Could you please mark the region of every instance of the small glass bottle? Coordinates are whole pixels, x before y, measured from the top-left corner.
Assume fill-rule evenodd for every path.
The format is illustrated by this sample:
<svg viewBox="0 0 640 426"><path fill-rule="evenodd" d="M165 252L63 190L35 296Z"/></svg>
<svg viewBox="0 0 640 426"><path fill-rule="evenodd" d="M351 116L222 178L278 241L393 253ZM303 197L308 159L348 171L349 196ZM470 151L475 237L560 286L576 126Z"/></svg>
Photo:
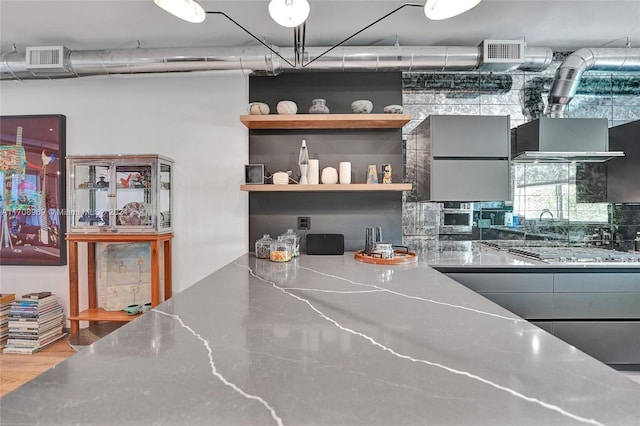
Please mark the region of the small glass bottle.
<svg viewBox="0 0 640 426"><path fill-rule="evenodd" d="M291 244L282 237L278 237L278 240L271 242L270 257L271 262L286 262L292 260L292 249Z"/></svg>
<svg viewBox="0 0 640 426"><path fill-rule="evenodd" d="M279 236L290 243L292 247L292 257L298 257L300 254L299 248L299 244L300 236L296 233L290 228L284 233Z"/></svg>
<svg viewBox="0 0 640 426"><path fill-rule="evenodd" d="M255 254L257 258L265 259L269 259L270 257L271 244L274 240L270 236L269 234L263 234L263 237L255 241Z"/></svg>

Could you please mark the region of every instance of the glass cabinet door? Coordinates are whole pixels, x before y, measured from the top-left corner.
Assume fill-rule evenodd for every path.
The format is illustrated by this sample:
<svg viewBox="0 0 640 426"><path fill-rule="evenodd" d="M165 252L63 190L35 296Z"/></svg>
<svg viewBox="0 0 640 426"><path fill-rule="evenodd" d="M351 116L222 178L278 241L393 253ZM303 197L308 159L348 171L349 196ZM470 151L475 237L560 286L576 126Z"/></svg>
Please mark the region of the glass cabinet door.
<svg viewBox="0 0 640 426"><path fill-rule="evenodd" d="M158 201L159 219L158 227L160 230L171 229L172 224L171 220L172 202L171 190L172 174L172 168L171 163L164 161L159 161L159 197Z"/></svg>
<svg viewBox="0 0 640 426"><path fill-rule="evenodd" d="M86 228L104 226L108 226L111 222L110 213L113 207L110 204L111 199L110 195L110 165L107 163L79 163L70 168L72 184L72 208L70 212L71 222L71 229L76 228Z"/></svg>
<svg viewBox="0 0 640 426"><path fill-rule="evenodd" d="M153 219L156 215L154 208L155 204L154 195L152 191L152 183L156 174L151 163L145 164L128 161L124 164L119 164L115 166L115 195L116 225L123 228L123 232L144 232L144 228L153 228Z"/></svg>

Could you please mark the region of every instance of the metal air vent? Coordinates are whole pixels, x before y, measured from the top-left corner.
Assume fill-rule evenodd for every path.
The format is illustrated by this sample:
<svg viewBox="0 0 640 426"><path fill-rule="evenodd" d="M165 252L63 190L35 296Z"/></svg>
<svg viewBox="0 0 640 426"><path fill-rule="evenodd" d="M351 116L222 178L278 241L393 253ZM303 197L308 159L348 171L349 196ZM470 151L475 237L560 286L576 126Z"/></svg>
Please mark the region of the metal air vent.
<svg viewBox="0 0 640 426"><path fill-rule="evenodd" d="M516 68L524 62L524 41L520 40L485 40L481 43L482 49L482 59L479 70L504 71Z"/></svg>
<svg viewBox="0 0 640 426"><path fill-rule="evenodd" d="M63 46L39 46L37 47L27 47L25 57L25 68L34 72L42 71L43 72L54 72L56 71L65 72L69 71L65 65L65 61L68 56L70 51Z"/></svg>

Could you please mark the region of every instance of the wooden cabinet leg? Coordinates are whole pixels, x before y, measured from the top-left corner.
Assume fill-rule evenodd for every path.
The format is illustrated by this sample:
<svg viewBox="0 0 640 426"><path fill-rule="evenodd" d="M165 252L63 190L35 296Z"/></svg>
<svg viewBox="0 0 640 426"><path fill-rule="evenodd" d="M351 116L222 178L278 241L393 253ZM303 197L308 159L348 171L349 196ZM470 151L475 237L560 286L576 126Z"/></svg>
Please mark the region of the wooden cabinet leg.
<svg viewBox="0 0 640 426"><path fill-rule="evenodd" d="M171 239L164 240L164 257L163 261L164 265L164 301L172 297L172 248Z"/></svg>
<svg viewBox="0 0 640 426"><path fill-rule="evenodd" d="M70 307L69 305L70 312L70 316L77 316L79 312L78 277L78 246L77 242L70 241L68 245L69 247L69 281ZM70 330L71 334L76 334L79 330L79 321L75 320L70 320Z"/></svg>
<svg viewBox="0 0 640 426"><path fill-rule="evenodd" d="M151 302L153 307L157 306L160 302L160 276L159 253L159 247L158 242L159 241L155 240L150 242L151 246Z"/></svg>
<svg viewBox="0 0 640 426"><path fill-rule="evenodd" d="M89 242L87 245L88 273L88 307L91 309L98 307L97 293L96 264L96 242ZM96 324L96 322L90 321L89 324L91 325Z"/></svg>

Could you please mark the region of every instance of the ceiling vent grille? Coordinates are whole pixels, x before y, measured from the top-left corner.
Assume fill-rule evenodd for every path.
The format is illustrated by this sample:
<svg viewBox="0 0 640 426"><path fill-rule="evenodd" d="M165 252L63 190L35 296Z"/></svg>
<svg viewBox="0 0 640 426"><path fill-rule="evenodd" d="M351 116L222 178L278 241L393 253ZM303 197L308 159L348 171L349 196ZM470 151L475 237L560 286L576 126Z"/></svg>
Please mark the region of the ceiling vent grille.
<svg viewBox="0 0 640 426"><path fill-rule="evenodd" d="M39 47L27 47L25 57L25 68L34 72L41 71L51 72L56 71L67 72L68 70L65 64L66 59L69 55L70 51L63 46L41 46Z"/></svg>
<svg viewBox="0 0 640 426"><path fill-rule="evenodd" d="M484 40L482 43L482 61L479 70L505 71L516 68L524 62L524 42L520 40Z"/></svg>

